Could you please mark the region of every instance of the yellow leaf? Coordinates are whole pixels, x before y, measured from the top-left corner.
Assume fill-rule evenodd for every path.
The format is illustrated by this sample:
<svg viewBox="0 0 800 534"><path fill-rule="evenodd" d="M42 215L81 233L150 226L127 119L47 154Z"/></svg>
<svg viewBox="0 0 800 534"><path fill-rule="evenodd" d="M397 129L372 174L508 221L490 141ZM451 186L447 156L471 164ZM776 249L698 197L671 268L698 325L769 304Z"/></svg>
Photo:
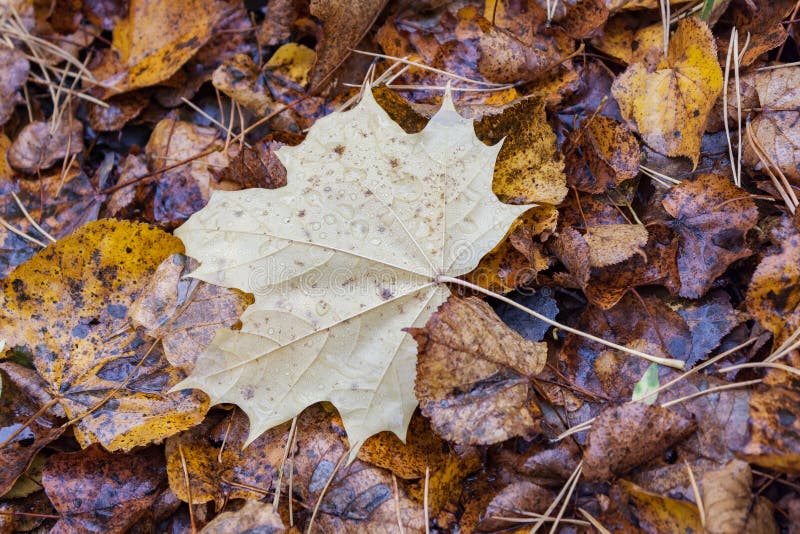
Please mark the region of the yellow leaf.
<svg viewBox="0 0 800 534"><path fill-rule="evenodd" d="M183 249L179 240L160 230L141 224L111 220L101 220L86 225L71 235L51 245L17 268L3 281L0 294L0 338L5 338L10 346L27 346L32 353L35 370L45 383L47 392L63 409L69 419L76 420L75 435L82 447L98 441L111 450L125 450L157 441L199 422L207 411L207 401L201 396L163 392L181 378L181 374L167 363L158 346L148 353L153 341L144 340L143 332L128 329L128 310L162 259Z"/></svg>
<svg viewBox="0 0 800 534"><path fill-rule="evenodd" d="M635 63L619 76L612 86L612 93L618 102L622 116L636 128L646 143L655 150L668 156L687 156L696 164L699 158L701 140L709 114L721 92L723 80L721 68L718 63L715 41L707 25L694 17L687 17L680 22L670 41L667 58L662 60L655 71L650 72L643 63Z"/></svg>

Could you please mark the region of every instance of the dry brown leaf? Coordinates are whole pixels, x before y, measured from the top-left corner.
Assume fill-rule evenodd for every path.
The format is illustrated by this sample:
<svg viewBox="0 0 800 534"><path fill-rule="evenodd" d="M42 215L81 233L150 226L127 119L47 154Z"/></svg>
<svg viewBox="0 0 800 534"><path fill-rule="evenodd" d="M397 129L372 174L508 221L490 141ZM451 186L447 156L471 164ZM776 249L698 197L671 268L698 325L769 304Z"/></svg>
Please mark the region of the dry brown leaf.
<svg viewBox="0 0 800 534"><path fill-rule="evenodd" d="M17 136L6 155L8 163L17 170L29 174L33 174L52 166L58 161L83 151L83 123L77 119L65 118L54 127L51 122L35 121L27 124Z"/></svg>
<svg viewBox="0 0 800 534"><path fill-rule="evenodd" d="M753 200L747 192L733 184L729 177L713 174L701 174L691 181L685 181L669 190L662 202L664 208L675 220L671 223L678 235L678 253L677 262L681 285L679 294L684 297L698 298L707 292L716 278L723 274L732 262L750 256L753 252L745 246L745 235L758 223L758 210Z"/></svg>
<svg viewBox="0 0 800 534"><path fill-rule="evenodd" d="M142 0L131 0L127 18L120 20L114 28L112 46L117 55L114 75L98 78L117 90L106 90L107 97L119 91L126 91L151 86L165 81L178 71L212 36L212 30L222 12L216 0L189 0L181 2Z"/></svg>
<svg viewBox="0 0 800 534"><path fill-rule="evenodd" d="M313 89L323 83L339 67L371 27L386 4L388 0L365 0L358 2L350 2L346 0L310 0L310 13L322 22L322 35L317 44L317 59L309 77Z"/></svg>
<svg viewBox="0 0 800 534"><path fill-rule="evenodd" d="M495 494L482 512L480 516L475 530L479 532L497 532L511 529L520 523L513 521L509 521L503 518L509 518L532 519L525 513L544 513L555 498L554 492L528 481L523 480L511 483Z"/></svg>
<svg viewBox="0 0 800 534"><path fill-rule="evenodd" d="M288 39L291 35L292 28L300 14L300 2L297 0L275 0L268 2L266 9L266 14L257 36L259 44L262 46L271 47L275 46Z"/></svg>
<svg viewBox="0 0 800 534"><path fill-rule="evenodd" d="M142 326L150 337L161 339L166 357L171 364L186 373L190 373L197 357L211 341L217 329L234 325L246 307L253 302L251 298L237 290L209 284L187 276L188 272L197 267L197 263L181 254L174 254L162 262L129 310L129 317L134 327Z"/></svg>
<svg viewBox="0 0 800 534"><path fill-rule="evenodd" d="M476 135L485 143L494 144L505 138L495 165L493 191L503 199L520 203L535 203L558 204L565 196L567 192L565 176L563 172L564 165L557 155L556 138L552 128L547 124L543 101L534 98L525 100L507 108L497 114L488 114L475 124Z"/></svg>
<svg viewBox="0 0 800 534"><path fill-rule="evenodd" d="M280 516L271 503L266 503L248 499L242 507L235 511L226 511L217 516L200 531L201 534L227 534L233 532L246 532L262 534L278 534L286 531Z"/></svg>
<svg viewBox="0 0 800 534"><path fill-rule="evenodd" d="M18 91L26 83L30 67L29 63L23 53L16 49L0 46L0 72L4 73L0 81L0 126L6 123L11 117L17 104L23 103L24 101Z"/></svg>
<svg viewBox="0 0 800 534"><path fill-rule="evenodd" d="M241 147L238 154L230 159L230 164L219 172L219 180L226 180L238 184L244 189L256 187L270 189L286 186L287 171L275 153L281 146L295 146L303 140L299 134L277 133L271 134L254 144L252 148L245 146Z"/></svg>
<svg viewBox="0 0 800 534"><path fill-rule="evenodd" d="M602 193L628 180L635 178L639 171L639 164L641 153L638 141L626 125L608 117L599 115L588 121L582 128L573 133L563 151L567 154L565 171L568 178L568 185L576 187L578 190L591 193Z"/></svg>
<svg viewBox="0 0 800 534"><path fill-rule="evenodd" d="M149 183L138 186L146 191L154 188L151 212L146 215L153 222L170 226L183 222L191 215L206 205L212 190L226 188L213 178L212 170L225 168L228 163L228 156L221 151L223 144L215 129L199 126L193 123L165 118L157 123L145 148L150 172L156 171L194 157L208 150L218 149L212 153L162 173L154 185Z"/></svg>
<svg viewBox="0 0 800 534"><path fill-rule="evenodd" d="M546 344L527 341L502 323L489 305L477 298L461 299L452 296L429 320L425 328L408 329L418 343L417 376L415 389L423 414L430 418L435 431L447 440L470 444L490 444L499 442L514 436L531 436L539 430L539 409L535 402L530 380L542 371L546 358Z"/></svg>
<svg viewBox="0 0 800 534"><path fill-rule="evenodd" d="M636 128L646 143L655 150L668 156L687 156L696 165L699 159L701 140L709 114L722 90L723 77L721 68L717 62L715 41L708 26L697 18L688 17L681 20L670 40L667 58L662 59L655 71L650 71L644 63L633 64L617 78L612 87L612 93L618 102L622 116Z"/></svg>
<svg viewBox="0 0 800 534"><path fill-rule="evenodd" d="M104 107L94 104L89 105L88 121L91 127L98 132L117 131L130 121L138 116L150 102L149 95L142 91L134 91L117 97L111 97L106 100L108 107Z"/></svg>
<svg viewBox="0 0 800 534"><path fill-rule="evenodd" d="M661 454L668 448L688 436L696 430L696 424L667 409L638 402L632 402L621 405L605 408L595 420L587 436L587 445L584 452L583 463L583 474L586 480L593 482L606 482L624 474L636 467Z"/></svg>
<svg viewBox="0 0 800 534"><path fill-rule="evenodd" d="M55 533L86 532L103 532L121 534L127 531L154 503L164 482L164 460L160 450L153 448L133 454L108 453L95 446L86 450L72 453L58 453L50 457L44 469L42 481L45 491L61 517L51 532Z"/></svg>
<svg viewBox="0 0 800 534"><path fill-rule="evenodd" d="M706 513L706 531L710 534L738 534L742 532L757 534L777 534L778 528L768 501L762 497L754 496L752 490L752 474L749 464L739 460L733 460L721 469L705 474L702 479L702 498Z"/></svg>
<svg viewBox="0 0 800 534"><path fill-rule="evenodd" d="M800 66L750 73L744 76L741 82L745 87L752 87L757 98L751 103L752 107L760 108L760 112L753 117L750 124L754 135L769 157L772 163L778 167L793 184L800 185L800 127L798 119L800 114L797 110L800 105ZM744 163L763 172L762 164L750 142L744 142ZM729 103L729 113L735 112Z"/></svg>
<svg viewBox="0 0 800 534"><path fill-rule="evenodd" d="M732 3L731 13L733 26L738 30L741 44L741 36L748 36L748 46L741 51L742 55L739 61L740 67L746 67L752 64L763 54L783 44L788 36L787 27L785 27L783 21L791 12L796 3L792 0L774 0L767 2L753 2L738 0ZM726 39L721 39L720 48L723 50L727 49L728 43Z"/></svg>
<svg viewBox="0 0 800 534"><path fill-rule="evenodd" d="M589 264L593 267L605 267L619 263L629 258L635 254L641 255L647 259L642 249L648 242L648 235L647 228L640 224L608 224L610 225L592 226L588 227L584 236L589 252Z"/></svg>

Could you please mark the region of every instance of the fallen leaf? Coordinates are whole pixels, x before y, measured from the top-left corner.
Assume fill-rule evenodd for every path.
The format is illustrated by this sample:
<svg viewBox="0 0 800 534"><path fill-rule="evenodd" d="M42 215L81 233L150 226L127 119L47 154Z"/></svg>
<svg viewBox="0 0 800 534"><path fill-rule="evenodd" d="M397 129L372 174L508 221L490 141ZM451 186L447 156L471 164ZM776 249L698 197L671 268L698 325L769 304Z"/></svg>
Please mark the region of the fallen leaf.
<svg viewBox="0 0 800 534"><path fill-rule="evenodd" d="M795 230L787 230L787 235L780 235L781 249L777 252L764 257L753 274L746 296L747 309L759 322L763 327L773 333L776 347L800 326L800 253L800 234ZM782 226L789 228L788 220Z"/></svg>
<svg viewBox="0 0 800 534"><path fill-rule="evenodd" d="M587 435L587 443L583 458L583 475L589 482L606 482L624 474L636 467L661 454L668 448L688 436L696 430L696 424L665 408L658 406L650 406L637 401L616 406L607 407L597 417Z"/></svg>
<svg viewBox="0 0 800 534"><path fill-rule="evenodd" d="M134 447L155 442L197 423L207 411L207 401L200 393L164 393L182 377L162 356L159 348L144 340L142 334L127 329L127 311L163 257L182 249L180 242L168 234L141 224L108 220L101 220L87 225L50 246L13 271L3 282L0 298L0 337L5 338L10 346L27 346L31 352L35 369L45 384L47 393L75 423L75 436L84 448L97 441L110 450L129 450Z"/></svg>
<svg viewBox="0 0 800 534"><path fill-rule="evenodd" d="M166 1L132 0L129 7L128 16L117 23L113 32L112 48L118 56L115 74L106 78L98 77L119 92L152 86L165 81L178 71L212 36L212 31L221 12L215 0L191 0L179 3ZM115 92L107 90L107 96Z"/></svg>
<svg viewBox="0 0 800 534"><path fill-rule="evenodd" d="M702 479L702 498L706 513L705 530L711 534L736 534L742 532L761 534L770 534L779 532L768 500L754 495L752 489L752 473L749 465L739 460L734 460L721 469L704 475Z"/></svg>
<svg viewBox="0 0 800 534"><path fill-rule="evenodd" d="M275 534L285 532L285 528L279 514L275 510L272 503L265 503L254 500L247 500L241 508L235 511L226 511L217 516L201 530L201 534L224 534L232 532L257 532L261 534Z"/></svg>
<svg viewBox="0 0 800 534"><path fill-rule="evenodd" d="M293 43L288 43L278 48L266 64L265 68L273 72L280 71L284 71L287 78L302 87L307 86L309 72L314 64L316 56L313 50L301 44Z"/></svg>
<svg viewBox="0 0 800 534"><path fill-rule="evenodd" d="M221 150L224 143L219 139L216 130L188 122L169 119L163 119L156 124L145 148L149 168L151 172L163 169L207 151L213 150L210 154L194 159L187 164L164 171L156 182L139 185L140 190L153 191L152 204L148 218L155 223L172 226L183 222L193 213L205 206L212 190L224 187L213 178L212 169L224 169L228 163L228 156Z"/></svg>
<svg viewBox="0 0 800 534"><path fill-rule="evenodd" d="M798 90L798 77L800 77L800 67L790 67L749 73L742 78L741 84L746 87L751 85L756 95L750 106L761 110L752 119L750 123L754 136L772 161L794 185L800 184L800 132L797 107L800 106L800 90ZM750 142L745 142L743 154L745 164L763 172L763 166ZM729 113L735 113L735 109L731 109L729 103ZM743 101L743 106L749 105Z"/></svg>
<svg viewBox="0 0 800 534"><path fill-rule="evenodd" d="M627 180L635 178L639 171L639 163L641 155L639 144L635 137L627 126L611 118L598 115L572 134L569 143L564 149L567 154L565 172L568 178L568 184L588 193L603 193Z"/></svg>
<svg viewBox="0 0 800 534"><path fill-rule="evenodd" d="M202 424L167 439L165 450L169 485L181 501L194 503L199 504L213 501L221 508L227 499L259 499L264 495L244 488L248 486L268 492L275 487L289 432L289 423L281 425L265 433L248 446L244 446L248 430L247 418L242 412L237 411L222 419L208 419ZM183 466L184 460L189 474L189 489L187 489Z"/></svg>
<svg viewBox="0 0 800 534"><path fill-rule="evenodd" d="M295 0L274 0L266 5L266 14L258 33L258 41L260 45L270 47L275 46L288 39L291 35L292 28L300 14L299 3Z"/></svg>
<svg viewBox="0 0 800 534"><path fill-rule="evenodd" d="M487 143L497 143L504 139L494 170L493 191L503 199L520 203L534 202L558 205L567 193L566 180L563 172L564 164L557 156L556 137L546 121L543 101L535 99L527 99L496 114L488 114L475 124L475 132L480 139Z"/></svg>
<svg viewBox="0 0 800 534"><path fill-rule="evenodd" d="M214 72L212 79L214 87L244 107L259 115L267 115L276 105L266 86L257 66L251 57L245 54L237 54L223 62Z"/></svg>
<svg viewBox="0 0 800 534"><path fill-rule="evenodd" d="M611 224L605 225L588 227L584 236L589 252L589 263L591 267L604 267L622 262L635 254L639 254L645 256L641 249L647 244L648 238L647 228L640 224Z"/></svg>
<svg viewBox="0 0 800 534"><path fill-rule="evenodd" d="M624 500L624 506L632 508L631 512L642 530L649 534L658 534L666 532L683 532L688 533L704 531L699 512L695 504L691 502L667 497L647 491L633 483L623 480L618 483L620 500Z"/></svg>
<svg viewBox="0 0 800 534"><path fill-rule="evenodd" d="M650 71L655 70L663 55L663 26L659 23L653 24L637 14L628 12L614 16L605 26L602 34L592 39L592 44L605 53L622 61L628 65L641 63Z"/></svg>
<svg viewBox="0 0 800 534"><path fill-rule="evenodd" d="M7 161L14 169L29 174L33 174L53 166L56 162L65 158L82 152L84 148L83 141L83 124L78 119L64 119L54 126L51 122L36 121L28 123L17 136L6 154Z"/></svg>
<svg viewBox="0 0 800 534"><path fill-rule="evenodd" d="M527 481L519 481L508 485L491 497L490 501L481 514L476 527L476 531L483 532L497 532L512 528L520 523L506 518L531 520L529 513L544 513L555 498L554 494L549 490Z"/></svg>
<svg viewBox="0 0 800 534"><path fill-rule="evenodd" d="M0 502L0 523L0 528L4 532L29 532L33 531L38 527L42 527L46 520L46 515L52 515L54 511L52 506L49 500L43 491L39 491L28 498L22 500L18 499Z"/></svg>
<svg viewBox="0 0 800 534"><path fill-rule="evenodd" d="M534 398L531 381L543 369L546 358L546 344L527 341L505 326L487 304L477 298L463 299L453 297L440 307L424 327L409 330L419 346L415 390L423 414L430 418L435 431L447 440L469 444L493 444L515 436L532 437L540 428L540 412Z"/></svg>
<svg viewBox="0 0 800 534"><path fill-rule="evenodd" d="M232 326L252 300L237 290L224 288L184 276L198 265L181 254L175 254L165 259L159 266L130 308L128 315L134 327L142 326L149 337L161 339L167 361L187 374L193 369L196 357L208 346L218 328Z"/></svg>
<svg viewBox="0 0 800 534"><path fill-rule="evenodd" d="M96 446L83 451L72 453L58 453L50 457L44 469L42 482L46 493L61 517L51 532L57 533L80 532L97 532L124 533L150 508L158 495L157 491L164 481L164 459L156 448L134 454L108 453Z"/></svg>
<svg viewBox="0 0 800 534"><path fill-rule="evenodd" d="M274 189L286 185L286 170L275 153L279 148L286 145L295 146L303 140L299 135L285 134L271 134L259 141L251 148L242 146L237 156L232 157L228 166L219 172L219 179L234 182L244 188L262 187L268 189Z"/></svg>
<svg viewBox="0 0 800 534"><path fill-rule="evenodd" d="M716 45L708 26L697 18L688 17L679 21L677 29L670 39L668 55L659 64L655 71L651 71L642 63L635 63L619 76L612 86L612 93L618 102L622 115L640 134L645 142L653 149L668 156L687 156L696 166L699 158L701 140L709 114L722 91L723 75L716 58Z"/></svg>
<svg viewBox="0 0 800 534"><path fill-rule="evenodd" d="M322 35L317 44L317 59L309 77L311 81L312 88L317 88L332 75L335 70L342 64L373 24L388 0L367 0L355 3L338 0L310 0L310 13L322 22Z"/></svg>
<svg viewBox="0 0 800 534"><path fill-rule="evenodd" d="M282 147L278 153L288 172L288 186L279 189L216 193L206 207L175 232L187 246L188 254L203 262L193 277L254 293L256 302L242 315L242 331L221 330L181 388L201 387L215 402L234 402L250 416L252 437L295 416L313 401L329 400L338 408L352 443L357 444L379 431L390 430L402 438L417 401L412 394L415 354L414 341L401 330L405 327L421 326L449 291L436 280L441 271L452 277L469 272L504 235L512 221L528 207L502 205L488 189L495 157L500 147L488 148L475 137L472 122L455 114L450 98L420 134L405 134L376 103L369 90L364 92L360 105L346 113L336 113L317 121L299 147Z"/></svg>
<svg viewBox="0 0 800 534"><path fill-rule="evenodd" d="M749 36L748 46L741 49L740 67L746 67L751 65L763 54L782 45L788 37L787 29L782 22L791 13L795 3L790 0L778 0L767 3L740 1L731 2L731 12L733 25L738 31L740 36ZM721 40L720 48L724 50L728 47L727 40Z"/></svg>
<svg viewBox="0 0 800 534"><path fill-rule="evenodd" d="M796 407L800 401L800 392L796 387L797 375L791 375L793 383L789 387L777 385L755 390L750 397L750 422L748 426L748 441L737 453L737 457L759 466L794 476L800 475L800 419L796 414Z"/></svg>
<svg viewBox="0 0 800 534"><path fill-rule="evenodd" d="M679 293L683 297L698 298L707 292L716 278L723 274L731 263L750 255L752 251L745 246L745 235L758 223L758 211L754 202L747 192L734 185L729 178L713 174L701 174L691 181L685 181L669 190L662 203L664 208L675 220L672 224L678 235L678 253L677 262L681 285Z"/></svg>
<svg viewBox="0 0 800 534"><path fill-rule="evenodd" d="M692 349L690 357L686 361L687 367L691 368L713 350L718 347L723 338L737 326L749 318L748 314L734 309L731 304L729 296L723 291L713 291L699 301L688 303L677 311L686 322L692 334Z"/></svg>
<svg viewBox="0 0 800 534"><path fill-rule="evenodd" d="M542 341L551 325L507 303L503 302L495 305L494 310L503 322L508 326L519 333L522 337L530 341ZM557 302L554 297L554 293L551 288L544 287L531 294L522 291L516 295L512 294L509 298L555 321L559 311Z"/></svg>
<svg viewBox="0 0 800 534"><path fill-rule="evenodd" d="M26 82L30 68L29 63L22 52L13 48L8 48L3 45L0 49L0 69L4 74L0 86L0 125L5 124L11 117L15 109L16 105L24 102L18 91Z"/></svg>
<svg viewBox="0 0 800 534"><path fill-rule="evenodd" d="M116 97L106 99L107 108L96 104L90 104L89 109L88 118L90 126L95 130L100 132L117 131L139 115L150 102L149 95L142 91L132 91L132 92Z"/></svg>
<svg viewBox="0 0 800 534"><path fill-rule="evenodd" d="M631 401L636 402L641 402L648 405L653 405L657 399L658 394L650 394L659 388L659 369L657 363L651 363L647 368L642 377L634 386Z"/></svg>

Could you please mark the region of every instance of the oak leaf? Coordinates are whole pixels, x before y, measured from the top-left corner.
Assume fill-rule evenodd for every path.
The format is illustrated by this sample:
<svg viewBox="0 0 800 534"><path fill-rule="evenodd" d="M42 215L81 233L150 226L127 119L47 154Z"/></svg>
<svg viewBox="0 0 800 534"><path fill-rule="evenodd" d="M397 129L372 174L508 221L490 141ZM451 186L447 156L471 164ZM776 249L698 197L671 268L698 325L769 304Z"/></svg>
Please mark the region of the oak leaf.
<svg viewBox="0 0 800 534"><path fill-rule="evenodd" d="M651 148L668 156L687 156L696 165L699 159L701 140L709 114L722 90L723 78L721 68L717 62L715 41L707 25L694 17L687 17L679 22L678 27L670 41L667 57L662 59L655 71L651 71L642 63L635 63L619 76L612 86L612 93L617 100L623 117L636 127L644 140Z"/></svg>
<svg viewBox="0 0 800 534"><path fill-rule="evenodd" d="M236 192L216 192L207 206L176 231L187 247L187 254L202 261L193 277L255 294L255 302L243 313L241 331L220 330L181 388L201 388L216 402L233 402L251 417L251 440L269 428L289 420L315 401L330 400L339 410L352 444L356 445L375 433L390 429L402 439L416 403L413 393L415 345L401 329L422 325L449 293L438 277L466 274L503 238L513 220L528 207L501 204L490 190L494 163L501 146L486 147L476 136L471 121L458 116L448 94L442 107L421 132L407 135L378 105L368 89L357 107L348 112L333 114L316 122L301 145L282 148L276 153L288 171L288 186L274 190L253 189Z"/></svg>
<svg viewBox="0 0 800 534"><path fill-rule="evenodd" d="M429 417L436 432L446 439L467 444L493 444L515 436L533 437L541 423L530 380L544 368L547 352L545 343L528 341L502 323L489 305L477 298L462 299L453 297L440 307L424 327L409 330L419 345L416 390L423 414Z"/></svg>

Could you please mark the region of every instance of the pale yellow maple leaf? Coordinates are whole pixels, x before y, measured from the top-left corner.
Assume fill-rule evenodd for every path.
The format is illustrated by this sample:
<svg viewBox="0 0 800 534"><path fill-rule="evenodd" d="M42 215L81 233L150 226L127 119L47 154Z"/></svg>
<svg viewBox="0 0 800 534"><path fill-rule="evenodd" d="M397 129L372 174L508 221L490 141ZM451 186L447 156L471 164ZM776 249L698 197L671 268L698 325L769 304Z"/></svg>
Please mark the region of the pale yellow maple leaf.
<svg viewBox="0 0 800 534"><path fill-rule="evenodd" d="M422 325L450 293L437 276L455 277L469 272L503 238L514 219L530 206L503 205L492 192L493 169L501 143L488 147L476 137L472 122L458 115L448 94L441 109L420 133L407 134L380 108L367 88L359 105L349 112L334 113L316 122L301 145L281 148L277 153L288 172L288 186L274 190L254 189L232 192L215 191L208 205L174 233L185 242L187 254L202 261L193 277L254 294L255 302L243 313L241 331L220 330L190 376L177 387L203 389L214 403L236 403L250 417L250 439L296 415L314 402L329 401L338 408L352 445L358 445L371 435L388 429L402 439L417 402L414 396L416 344L403 328Z"/></svg>

